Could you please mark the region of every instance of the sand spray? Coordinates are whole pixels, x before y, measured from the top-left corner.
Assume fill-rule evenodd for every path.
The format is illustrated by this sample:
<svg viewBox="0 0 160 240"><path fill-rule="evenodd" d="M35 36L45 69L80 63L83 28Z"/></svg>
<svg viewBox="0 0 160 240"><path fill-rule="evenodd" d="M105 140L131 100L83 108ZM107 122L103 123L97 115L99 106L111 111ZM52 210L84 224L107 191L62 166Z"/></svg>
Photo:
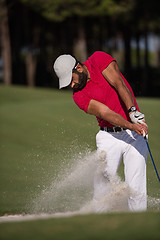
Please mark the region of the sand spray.
<svg viewBox="0 0 160 240"><path fill-rule="evenodd" d="M126 183L122 181L118 175L109 177L104 175L103 171L104 169L104 165L107 164L106 160L106 156L105 152L92 152L92 153L88 151L85 155L81 154L77 155L71 163L66 169L63 167L59 174L52 181L49 187L43 190L41 194L34 199L32 204L32 212L35 213L60 213L73 212L77 211L80 213L90 213L97 212L95 213L122 211L128 211L128 198L131 193L131 191ZM96 175L104 184L110 183L111 189L110 193L98 199L93 200L94 188L94 179Z"/></svg>

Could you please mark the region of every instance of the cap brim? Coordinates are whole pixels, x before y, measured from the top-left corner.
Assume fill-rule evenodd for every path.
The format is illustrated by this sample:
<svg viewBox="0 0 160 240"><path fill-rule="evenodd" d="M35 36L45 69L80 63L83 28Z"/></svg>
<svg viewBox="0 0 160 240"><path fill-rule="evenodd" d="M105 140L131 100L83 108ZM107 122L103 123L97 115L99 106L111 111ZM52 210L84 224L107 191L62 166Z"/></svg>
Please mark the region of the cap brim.
<svg viewBox="0 0 160 240"><path fill-rule="evenodd" d="M59 78L59 89L66 87L69 85L70 85L72 78L72 71L68 73L63 77Z"/></svg>

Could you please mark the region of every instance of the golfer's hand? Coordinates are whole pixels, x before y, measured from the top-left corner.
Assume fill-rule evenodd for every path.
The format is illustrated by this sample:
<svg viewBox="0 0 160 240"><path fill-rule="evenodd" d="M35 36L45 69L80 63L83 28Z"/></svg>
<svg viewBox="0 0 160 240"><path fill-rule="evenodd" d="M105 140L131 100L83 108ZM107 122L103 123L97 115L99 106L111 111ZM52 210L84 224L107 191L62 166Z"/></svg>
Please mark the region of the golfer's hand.
<svg viewBox="0 0 160 240"><path fill-rule="evenodd" d="M135 112L131 112L130 115L129 115L132 122L132 123L136 123L143 124L147 126L147 125L145 121L145 115L138 111L133 111Z"/></svg>
<svg viewBox="0 0 160 240"><path fill-rule="evenodd" d="M142 124L144 123L141 124L137 123L133 123L132 126L132 131L135 131L137 134L145 136L144 135L146 136L148 133L148 128L147 124Z"/></svg>

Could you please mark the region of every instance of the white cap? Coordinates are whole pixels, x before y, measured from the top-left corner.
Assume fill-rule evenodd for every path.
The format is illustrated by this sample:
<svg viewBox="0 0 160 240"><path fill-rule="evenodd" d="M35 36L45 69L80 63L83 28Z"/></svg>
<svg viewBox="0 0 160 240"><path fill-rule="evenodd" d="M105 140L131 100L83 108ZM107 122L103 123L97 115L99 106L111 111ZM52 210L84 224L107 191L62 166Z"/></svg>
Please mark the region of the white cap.
<svg viewBox="0 0 160 240"><path fill-rule="evenodd" d="M70 55L66 54L62 55L60 55L56 60L53 66L55 72L59 79L59 89L60 89L67 86L71 83L72 75L72 71L76 63L76 59Z"/></svg>

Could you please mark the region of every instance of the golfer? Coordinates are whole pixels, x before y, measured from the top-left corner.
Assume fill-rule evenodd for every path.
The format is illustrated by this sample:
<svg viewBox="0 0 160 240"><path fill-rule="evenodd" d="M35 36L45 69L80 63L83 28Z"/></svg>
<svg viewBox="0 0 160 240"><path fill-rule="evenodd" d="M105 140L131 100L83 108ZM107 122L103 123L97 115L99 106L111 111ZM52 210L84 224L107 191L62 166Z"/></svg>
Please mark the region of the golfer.
<svg viewBox="0 0 160 240"><path fill-rule="evenodd" d="M76 60L73 56L65 54L58 57L54 64L54 70L59 79L59 88L70 86L73 90L73 99L80 109L84 111L88 114L95 115L97 119L100 129L96 136L97 151L105 151L106 155L106 164L103 170L104 177L108 179L107 183L105 184L95 178L94 185L94 200L97 201L110 192L110 183L109 178L116 175L122 158L124 163L124 170L125 180L134 194L131 194L128 200L128 208L132 211L145 211L147 207L146 178L147 147L144 140L143 135L147 135L147 125L145 121L145 116L140 111L131 87L119 70L116 60L112 58L109 54L100 51L96 51L83 64Z"/></svg>

